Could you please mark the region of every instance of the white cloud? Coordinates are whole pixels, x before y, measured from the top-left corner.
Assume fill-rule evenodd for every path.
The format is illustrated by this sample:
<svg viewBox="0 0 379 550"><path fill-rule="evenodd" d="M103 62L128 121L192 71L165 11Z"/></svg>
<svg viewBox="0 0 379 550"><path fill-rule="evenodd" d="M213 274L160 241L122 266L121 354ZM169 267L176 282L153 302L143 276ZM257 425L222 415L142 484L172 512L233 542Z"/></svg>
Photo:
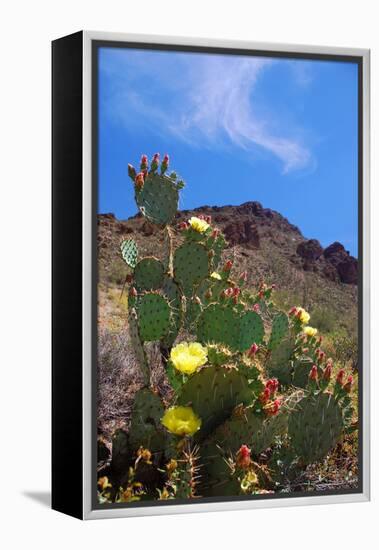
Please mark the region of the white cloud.
<svg viewBox="0 0 379 550"><path fill-rule="evenodd" d="M265 105L265 114L260 114L259 109L254 107L254 91L259 80L275 61L271 59L193 54L144 53L138 52L118 51L113 63L101 64L111 75L113 84L112 91L107 103L113 114L128 125L138 122L140 126L148 125L158 131L168 132L194 146L217 147L237 146L251 156L261 153L272 155L281 161L284 173L308 167L312 159L310 151L301 143L301 139L286 135L286 131L273 130L268 115L270 105Z"/></svg>

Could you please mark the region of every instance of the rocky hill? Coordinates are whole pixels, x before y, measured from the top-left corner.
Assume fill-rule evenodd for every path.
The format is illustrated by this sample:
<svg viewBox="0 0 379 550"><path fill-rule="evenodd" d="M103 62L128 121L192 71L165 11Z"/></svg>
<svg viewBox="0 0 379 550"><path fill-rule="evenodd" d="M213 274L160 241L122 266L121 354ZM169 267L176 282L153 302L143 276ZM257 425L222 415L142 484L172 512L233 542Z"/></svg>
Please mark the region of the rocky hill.
<svg viewBox="0 0 379 550"><path fill-rule="evenodd" d="M346 330L349 334L356 333L358 265L357 259L351 256L340 243L334 242L324 249L317 239L305 239L299 228L292 224L279 213L264 207L259 202L247 202L239 206L205 206L189 211L180 211L177 215L177 224L193 215L211 215L213 224L222 230L228 242L225 257L233 259L236 271L248 270L251 285L263 280L269 283L275 283L277 287L276 299L282 307L287 307L296 304L304 306L313 312L314 324L327 331ZM119 254L119 244L122 239L130 237L135 239L139 247L141 255L152 255L159 257L166 252L165 233L149 223L139 214L127 220L117 220L113 214L99 214L98 219L99 282L104 288L110 285L122 285L125 278L126 268ZM177 231L175 238L180 241L180 231Z"/></svg>

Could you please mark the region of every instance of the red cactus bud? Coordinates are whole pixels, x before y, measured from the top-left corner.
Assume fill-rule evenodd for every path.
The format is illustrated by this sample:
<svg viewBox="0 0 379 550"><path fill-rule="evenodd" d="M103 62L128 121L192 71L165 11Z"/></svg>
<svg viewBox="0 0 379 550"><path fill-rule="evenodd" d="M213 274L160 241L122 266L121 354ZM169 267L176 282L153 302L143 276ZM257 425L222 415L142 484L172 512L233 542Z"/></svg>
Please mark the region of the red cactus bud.
<svg viewBox="0 0 379 550"><path fill-rule="evenodd" d="M208 301L209 300L212 298L212 292L210 289L206 292L205 297Z"/></svg>
<svg viewBox="0 0 379 550"><path fill-rule="evenodd" d="M342 386L343 385L343 381L345 373L344 369L340 369L337 375L336 379L336 383Z"/></svg>
<svg viewBox="0 0 379 550"><path fill-rule="evenodd" d="M241 291L242 290L238 287L234 287L233 290L233 296L239 296Z"/></svg>
<svg viewBox="0 0 379 550"><path fill-rule="evenodd" d="M253 309L252 307L253 311L254 311L258 313L260 312L260 308L259 304L254 304Z"/></svg>
<svg viewBox="0 0 379 550"><path fill-rule="evenodd" d="M272 290L275 290L276 288L276 284L272 284L271 287Z"/></svg>
<svg viewBox="0 0 379 550"><path fill-rule="evenodd" d="M141 173L138 173L135 179L135 184L138 189L142 189L142 188L144 184L145 177L143 172L139 172Z"/></svg>
<svg viewBox="0 0 379 550"><path fill-rule="evenodd" d="M163 160L162 159L162 164L165 164L167 167L169 163L169 155L167 154L165 154Z"/></svg>
<svg viewBox="0 0 379 550"><path fill-rule="evenodd" d="M242 445L236 454L236 462L237 466L243 469L246 469L250 467L251 463L251 452L250 448L245 445Z"/></svg>
<svg viewBox="0 0 379 550"><path fill-rule="evenodd" d="M148 168L148 159L147 155L142 155L141 157L140 166L141 170L144 170Z"/></svg>
<svg viewBox="0 0 379 550"><path fill-rule="evenodd" d="M130 290L130 295L134 297L137 297L138 294L136 289L135 287L131 287Z"/></svg>
<svg viewBox="0 0 379 550"><path fill-rule="evenodd" d="M296 306L293 306L289 311L289 315L296 315L298 310Z"/></svg>
<svg viewBox="0 0 379 550"><path fill-rule="evenodd" d="M248 352L248 356L251 357L255 355L259 350L259 346L255 343L253 343L249 349Z"/></svg>
<svg viewBox="0 0 379 550"><path fill-rule="evenodd" d="M262 290L261 289L258 293L258 295L259 299L263 299L264 295L264 291Z"/></svg>
<svg viewBox="0 0 379 550"><path fill-rule="evenodd" d="M332 364L328 362L323 372L323 379L327 381L329 381L331 377L332 369Z"/></svg>
<svg viewBox="0 0 379 550"><path fill-rule="evenodd" d="M275 394L279 387L279 383L277 379L276 378L272 378L267 381L265 387L269 390L271 395L274 394Z"/></svg>
<svg viewBox="0 0 379 550"><path fill-rule="evenodd" d="M278 398L268 407L265 410L267 415L271 416L275 416L279 411L281 406L281 400Z"/></svg>
<svg viewBox="0 0 379 550"><path fill-rule="evenodd" d="M211 235L211 236L213 239L217 239L220 233L220 230L218 229L214 229Z"/></svg>
<svg viewBox="0 0 379 550"><path fill-rule="evenodd" d="M304 354L308 353L309 352L309 348L303 348L302 351Z"/></svg>
<svg viewBox="0 0 379 550"><path fill-rule="evenodd" d="M343 387L344 390L348 393L350 393L353 385L354 383L353 376L351 375L349 375L346 382Z"/></svg>
<svg viewBox="0 0 379 550"><path fill-rule="evenodd" d="M318 355L319 360L320 362L324 360L325 358L325 352L320 350L319 354Z"/></svg>
<svg viewBox="0 0 379 550"><path fill-rule="evenodd" d="M232 269L233 263L231 260L228 260L225 264L223 270L224 272L228 272Z"/></svg>
<svg viewBox="0 0 379 550"><path fill-rule="evenodd" d="M318 379L318 369L316 365L313 365L310 371L309 375L309 379L312 380L317 381Z"/></svg>

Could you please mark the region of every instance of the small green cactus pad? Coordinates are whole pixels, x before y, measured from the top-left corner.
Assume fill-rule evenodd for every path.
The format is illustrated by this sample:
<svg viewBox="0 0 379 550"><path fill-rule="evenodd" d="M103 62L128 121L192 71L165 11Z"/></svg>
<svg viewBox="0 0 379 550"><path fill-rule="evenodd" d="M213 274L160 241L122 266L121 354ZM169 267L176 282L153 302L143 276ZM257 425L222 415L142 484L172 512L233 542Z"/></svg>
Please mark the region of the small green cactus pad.
<svg viewBox="0 0 379 550"><path fill-rule="evenodd" d="M289 338L282 340L280 345L275 348L271 351L266 363L265 366L268 376L277 378L282 385L287 386L292 383L292 364L291 359L294 347L294 342Z"/></svg>
<svg viewBox="0 0 379 550"><path fill-rule="evenodd" d="M306 388L309 380L309 374L311 369L313 365L313 361L309 358L302 358L293 362L293 380L292 382L294 386L301 388Z"/></svg>
<svg viewBox="0 0 379 550"><path fill-rule="evenodd" d="M128 434L122 429L117 429L114 433L112 437L112 456L111 467L112 471L116 474L121 474L126 472L128 467L129 451L130 451L129 446Z"/></svg>
<svg viewBox="0 0 379 550"><path fill-rule="evenodd" d="M165 431L162 426L160 421L164 413L164 408L159 396L149 389L143 388L136 393L135 399L131 415L131 420L129 434L130 447L134 452L138 450L140 446L144 447L154 453L164 450L167 442L167 436Z"/></svg>
<svg viewBox="0 0 379 550"><path fill-rule="evenodd" d="M185 406L190 404L202 420L202 426L198 433L199 438L205 437L213 428L224 421L228 416L236 405L241 404L247 404L251 402L253 396L248 384L246 377L233 368L229 368L210 366L203 368L188 379L186 383L184 384L178 397L178 404Z"/></svg>
<svg viewBox="0 0 379 550"><path fill-rule="evenodd" d="M162 226L170 224L173 220L177 212L179 195L177 186L175 180L164 175L150 174L146 178L143 187L139 190L136 186L135 193L135 199L141 213L150 221L155 224Z"/></svg>
<svg viewBox="0 0 379 550"><path fill-rule="evenodd" d="M238 348L239 338L239 319L234 312L232 307L226 307L219 304L215 303L209 305L202 313L199 319L197 329L197 339L203 343L220 343L234 350Z"/></svg>
<svg viewBox="0 0 379 550"><path fill-rule="evenodd" d="M132 239L126 239L121 242L120 246L121 252L122 257L128 266L134 269L137 263L138 255L138 250L136 242Z"/></svg>
<svg viewBox="0 0 379 550"><path fill-rule="evenodd" d="M203 312L199 319L197 336L200 341L204 343L220 343L230 348L231 350L244 352L254 343L261 343L264 335L264 329L262 320L256 312L250 311L240 314L230 306L223 306L219 304L210 304Z"/></svg>
<svg viewBox="0 0 379 550"><path fill-rule="evenodd" d="M162 284L164 275L164 266L159 260L153 257L145 257L136 264L134 272L134 284L138 291L147 290L155 290L160 288Z"/></svg>
<svg viewBox="0 0 379 550"><path fill-rule="evenodd" d="M142 341L146 342L159 340L167 335L170 329L171 311L169 304L165 297L155 293L147 293L139 297L137 313L138 317L139 333Z"/></svg>
<svg viewBox="0 0 379 550"><path fill-rule="evenodd" d="M283 339L288 333L289 325L288 318L286 314L282 312L275 316L272 323L272 328L270 338L268 345L268 349L272 350L278 346Z"/></svg>
<svg viewBox="0 0 379 550"><path fill-rule="evenodd" d="M150 379L150 371L146 356L141 339L138 326L138 320L136 311L134 308L130 311L129 318L129 332L132 346L142 374L144 381L145 385L149 385Z"/></svg>
<svg viewBox="0 0 379 550"><path fill-rule="evenodd" d="M316 462L324 458L329 451L335 446L343 431L343 419L341 410L333 395L326 393L320 393L317 395L309 395L305 397L298 403L295 411L289 416L288 431L290 437L294 448L304 464L308 464Z"/></svg>
<svg viewBox="0 0 379 550"><path fill-rule="evenodd" d="M254 342L258 344L262 342L264 335L264 327L263 322L259 314L254 311L248 311L242 315L240 319L239 338L238 350L242 352L247 351Z"/></svg>
<svg viewBox="0 0 379 550"><path fill-rule="evenodd" d="M186 295L192 295L194 289L209 275L209 262L208 253L205 247L201 244L192 241L188 241L175 250L174 259L174 277L176 281L181 287Z"/></svg>

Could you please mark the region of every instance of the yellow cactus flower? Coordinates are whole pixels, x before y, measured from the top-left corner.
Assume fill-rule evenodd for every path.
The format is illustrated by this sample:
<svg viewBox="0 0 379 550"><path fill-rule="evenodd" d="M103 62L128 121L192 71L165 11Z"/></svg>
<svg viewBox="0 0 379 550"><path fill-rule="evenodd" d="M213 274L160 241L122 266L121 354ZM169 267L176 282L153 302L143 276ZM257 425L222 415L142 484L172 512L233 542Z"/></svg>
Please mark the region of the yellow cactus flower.
<svg viewBox="0 0 379 550"><path fill-rule="evenodd" d="M315 336L318 332L318 330L317 329L310 326L306 326L303 331L306 336L311 337Z"/></svg>
<svg viewBox="0 0 379 550"><path fill-rule="evenodd" d="M296 315L300 320L302 324L307 325L310 319L310 316L308 312L304 309L300 307L298 307L297 310Z"/></svg>
<svg viewBox="0 0 379 550"><path fill-rule="evenodd" d="M178 407L173 407L167 410L161 420L161 423L172 433L179 436L192 435L201 427L201 420L195 413L191 407L176 406Z"/></svg>
<svg viewBox="0 0 379 550"><path fill-rule="evenodd" d="M257 485L258 482L258 478L255 472L251 470L244 477L241 482L241 489L245 492L252 489L253 486Z"/></svg>
<svg viewBox="0 0 379 550"><path fill-rule="evenodd" d="M217 272L213 272L210 277L216 280L221 280L222 278Z"/></svg>
<svg viewBox="0 0 379 550"><path fill-rule="evenodd" d="M191 228L200 233L204 233L210 226L206 221L197 217L192 217L189 219L189 223L191 227Z"/></svg>
<svg viewBox="0 0 379 550"><path fill-rule="evenodd" d="M189 343L183 342L171 349L170 359L173 365L177 370L185 374L192 374L201 366L207 362L207 348L203 347L200 343Z"/></svg>

